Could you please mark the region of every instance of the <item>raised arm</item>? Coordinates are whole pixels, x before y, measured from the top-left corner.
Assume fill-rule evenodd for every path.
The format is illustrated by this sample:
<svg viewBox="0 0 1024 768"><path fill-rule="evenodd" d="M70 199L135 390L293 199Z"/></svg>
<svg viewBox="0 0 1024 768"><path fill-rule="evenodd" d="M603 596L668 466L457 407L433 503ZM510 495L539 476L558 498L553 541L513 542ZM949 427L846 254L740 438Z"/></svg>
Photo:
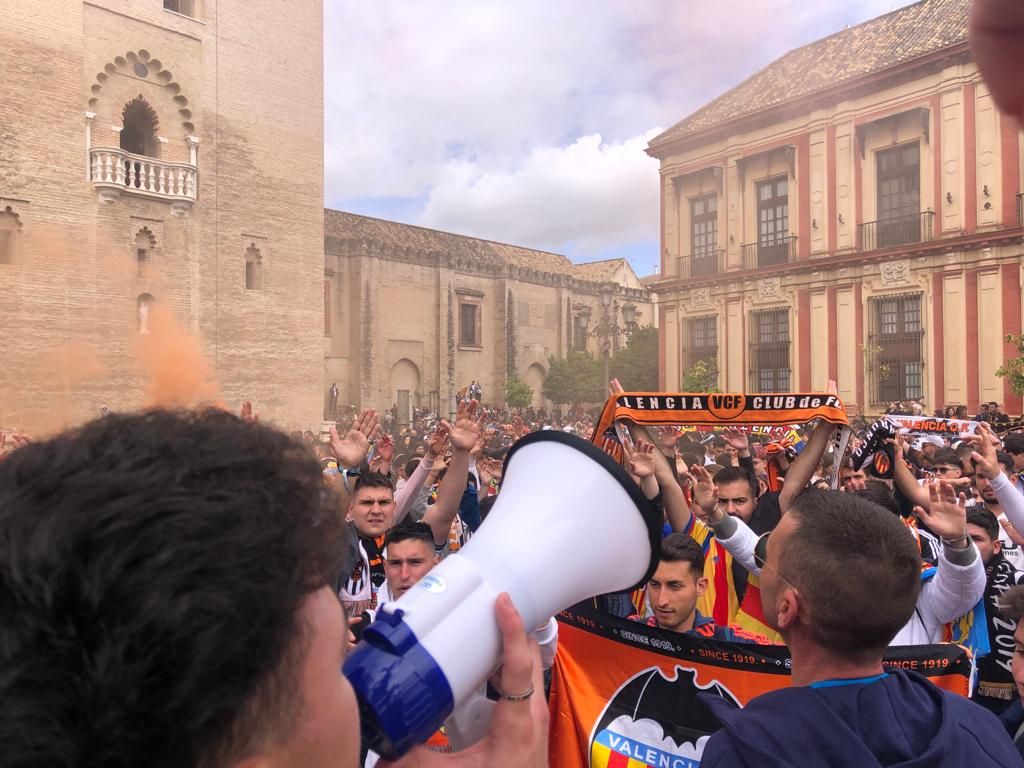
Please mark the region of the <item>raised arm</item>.
<svg viewBox="0 0 1024 768"><path fill-rule="evenodd" d="M943 542L938 561L938 569L934 578L925 584L918 602L918 609L929 630L933 632L940 626L953 621L969 612L982 597L986 582L985 569L976 546L967 534L966 511L966 497L962 494L957 496L954 486L945 482L933 482L928 485L929 508L918 507L914 511L922 520Z"/></svg>
<svg viewBox="0 0 1024 768"><path fill-rule="evenodd" d="M928 489L918 483L904 460L904 449L902 440L898 438L890 438L885 441L893 447L893 464L894 480L897 486L913 506L928 507L930 502Z"/></svg>
<svg viewBox="0 0 1024 768"><path fill-rule="evenodd" d="M978 449L971 453L978 471L982 472L989 481L993 490L1006 517L1018 532L1024 531L1024 499L1007 477L997 459L997 447L999 443L994 433L988 426L981 424L978 428L980 439Z"/></svg>
<svg viewBox="0 0 1024 768"><path fill-rule="evenodd" d="M779 496L779 504L782 515L786 513L796 496L805 489L827 448L835 429L835 425L820 419L801 454L791 463L786 475L784 484Z"/></svg>
<svg viewBox="0 0 1024 768"><path fill-rule="evenodd" d="M412 508L423 487L438 456L443 452L447 438L447 432L442 425L437 425L428 443L424 457L420 460L415 470L401 490L396 493L395 498L396 503L395 520L396 525L402 521Z"/></svg>
<svg viewBox="0 0 1024 768"><path fill-rule="evenodd" d="M442 546L447 539L453 521L458 511L461 500L467 484L470 453L481 436L483 415L475 416L478 401L470 400L460 405L454 427L443 421L441 422L449 431L449 439L452 449L452 458L444 478L439 486L437 502L427 510L422 521L430 524L434 537L435 545Z"/></svg>

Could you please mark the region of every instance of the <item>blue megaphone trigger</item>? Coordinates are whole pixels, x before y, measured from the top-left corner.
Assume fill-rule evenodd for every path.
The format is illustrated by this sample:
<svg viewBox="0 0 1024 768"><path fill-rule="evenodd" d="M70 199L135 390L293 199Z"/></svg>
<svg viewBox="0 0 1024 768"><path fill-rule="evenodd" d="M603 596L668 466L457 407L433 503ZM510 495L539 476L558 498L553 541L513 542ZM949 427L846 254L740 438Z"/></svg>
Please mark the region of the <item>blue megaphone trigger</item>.
<svg viewBox="0 0 1024 768"><path fill-rule="evenodd" d="M440 667L402 618L403 611L380 610L376 619L364 632L363 640L345 661L343 672L356 692L362 724L363 739L368 747L386 759L398 759L413 747L428 740L454 709L453 692Z"/></svg>

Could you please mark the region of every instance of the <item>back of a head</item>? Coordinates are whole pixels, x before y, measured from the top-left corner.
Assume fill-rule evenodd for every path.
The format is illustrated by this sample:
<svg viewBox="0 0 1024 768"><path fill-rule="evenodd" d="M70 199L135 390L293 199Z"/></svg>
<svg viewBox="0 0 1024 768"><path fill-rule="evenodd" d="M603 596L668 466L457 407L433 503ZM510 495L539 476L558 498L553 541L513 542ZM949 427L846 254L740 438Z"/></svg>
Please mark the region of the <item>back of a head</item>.
<svg viewBox="0 0 1024 768"><path fill-rule="evenodd" d="M300 709L294 677L304 643L297 613L308 595L336 579L345 535L325 491L318 464L305 446L266 426L244 422L225 412L179 413L156 411L140 415L111 415L71 432L25 447L0 464L0 658L0 741L4 766L202 766L223 764L251 755L265 740L290 731Z"/></svg>
<svg viewBox="0 0 1024 768"><path fill-rule="evenodd" d="M1018 455L1024 453L1024 434L1018 433L1011 433L1004 438L1004 450L1009 454L1014 454Z"/></svg>
<svg viewBox="0 0 1024 768"><path fill-rule="evenodd" d="M789 512L798 523L780 554L780 572L801 594L808 605L811 631L816 641L826 650L853 659L872 659L880 655L913 614L920 588L921 559L916 543L901 521L877 505L850 493L808 490L797 496Z"/></svg>
<svg viewBox="0 0 1024 768"><path fill-rule="evenodd" d="M899 517L901 513L900 507L895 498L892 491L886 483L878 479L872 478L865 481L865 487L854 492L855 495L878 506Z"/></svg>

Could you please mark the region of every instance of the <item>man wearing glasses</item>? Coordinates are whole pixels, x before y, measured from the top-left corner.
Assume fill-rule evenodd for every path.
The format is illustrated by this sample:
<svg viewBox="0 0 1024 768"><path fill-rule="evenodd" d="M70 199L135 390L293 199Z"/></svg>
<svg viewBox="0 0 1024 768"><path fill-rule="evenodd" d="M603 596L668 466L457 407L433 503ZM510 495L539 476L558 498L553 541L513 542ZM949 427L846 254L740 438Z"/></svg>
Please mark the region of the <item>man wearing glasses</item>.
<svg viewBox="0 0 1024 768"><path fill-rule="evenodd" d="M916 599L916 607L903 627L894 632L893 645L918 645L942 642L944 626L969 613L983 596L986 580L986 574L977 548L967 534L965 513L963 503L944 503L945 496L957 499L955 487L948 483L933 482L927 489L928 503L915 509L918 517L943 544L938 548L937 567L923 585ZM716 504L707 509L707 522L715 531L716 539L737 561L762 578L769 533L756 538L744 522ZM852 531L836 539L830 544L836 557L841 550L857 546ZM792 502L791 507L798 505L805 496L823 492L805 491ZM916 544L919 580L923 571L920 550ZM829 498L842 499L855 494L829 493ZM762 602L767 615L769 608L762 587ZM776 528L777 533L789 519L788 513ZM905 535L912 533L897 519Z"/></svg>
<svg viewBox="0 0 1024 768"><path fill-rule="evenodd" d="M705 768L773 766L858 766L895 765L992 767L1021 765L1019 756L995 716L962 697L941 690L916 673L882 666L883 655L921 610L920 556L912 538L894 515L854 494L812 490L799 495L772 534L761 539L757 554L764 614L769 624L780 632L792 655L792 686L754 698L742 709L715 696L702 695L702 699L724 725L706 743L701 764ZM965 511L948 484L934 486L930 515L945 534L963 534ZM975 545L968 539L965 547L977 570L982 570Z"/></svg>

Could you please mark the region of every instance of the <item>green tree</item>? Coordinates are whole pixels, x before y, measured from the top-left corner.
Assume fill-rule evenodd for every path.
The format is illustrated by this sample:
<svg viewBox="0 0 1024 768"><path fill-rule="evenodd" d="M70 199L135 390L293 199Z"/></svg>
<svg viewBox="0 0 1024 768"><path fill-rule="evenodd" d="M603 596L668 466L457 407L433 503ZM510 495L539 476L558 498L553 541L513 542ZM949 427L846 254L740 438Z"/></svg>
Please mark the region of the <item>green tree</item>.
<svg viewBox="0 0 1024 768"><path fill-rule="evenodd" d="M508 407L515 409L521 408L525 408L531 405L533 398L533 390L517 373L505 381L505 401Z"/></svg>
<svg viewBox="0 0 1024 768"><path fill-rule="evenodd" d="M1024 394L1024 335L1011 334L1006 336L1006 341L1015 345L1018 353L1017 357L1006 359L1003 365L996 371L996 375L1008 379L1015 394Z"/></svg>
<svg viewBox="0 0 1024 768"><path fill-rule="evenodd" d="M710 362L700 360L695 363L684 373L680 388L682 392L700 393L705 392L719 392L716 385L717 377L717 367L714 361Z"/></svg>
<svg viewBox="0 0 1024 768"><path fill-rule="evenodd" d="M568 404L595 403L604 401L607 385L604 381L603 362L584 352L572 352L565 359L551 358L548 374L545 379L543 391L545 397L557 404Z"/></svg>
<svg viewBox="0 0 1024 768"><path fill-rule="evenodd" d="M658 352L658 331L652 326L646 326L638 329L631 334L624 348L620 350L610 359L610 376L619 380L625 390L639 392L659 390Z"/></svg>

